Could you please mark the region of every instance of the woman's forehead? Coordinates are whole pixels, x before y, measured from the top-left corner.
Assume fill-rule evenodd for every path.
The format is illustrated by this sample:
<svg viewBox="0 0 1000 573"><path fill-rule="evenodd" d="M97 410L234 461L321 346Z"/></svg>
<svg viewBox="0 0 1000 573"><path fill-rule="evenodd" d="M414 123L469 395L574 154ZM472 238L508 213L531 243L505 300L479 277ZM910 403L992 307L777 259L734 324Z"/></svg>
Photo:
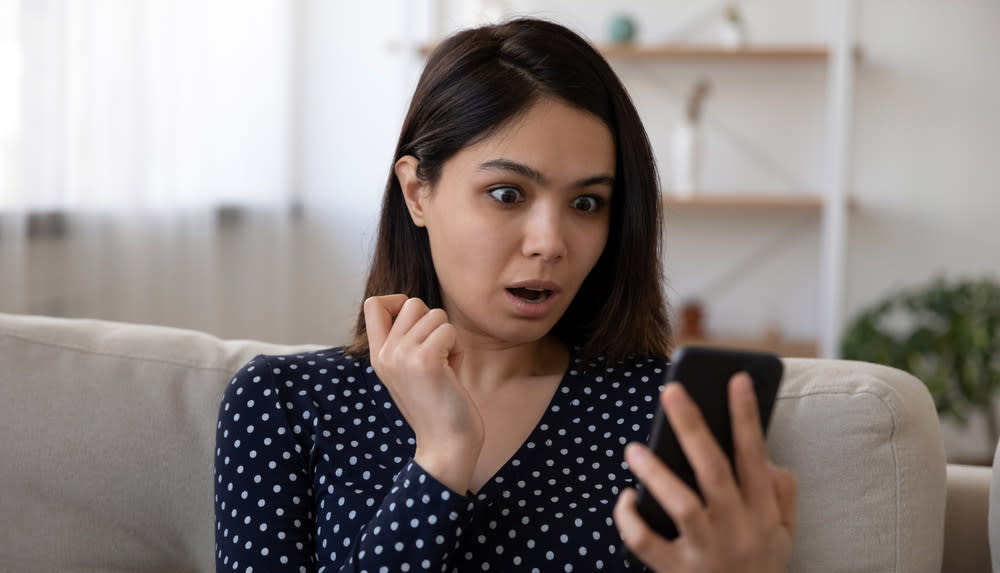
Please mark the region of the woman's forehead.
<svg viewBox="0 0 1000 573"><path fill-rule="evenodd" d="M613 176L615 169L615 153L614 140L610 130L599 117L556 100L546 99L538 102L486 137L460 150L453 158L455 163L467 169L482 171L484 166L488 168L500 168L514 166L523 166L533 171L522 174L536 178L570 174L575 177Z"/></svg>

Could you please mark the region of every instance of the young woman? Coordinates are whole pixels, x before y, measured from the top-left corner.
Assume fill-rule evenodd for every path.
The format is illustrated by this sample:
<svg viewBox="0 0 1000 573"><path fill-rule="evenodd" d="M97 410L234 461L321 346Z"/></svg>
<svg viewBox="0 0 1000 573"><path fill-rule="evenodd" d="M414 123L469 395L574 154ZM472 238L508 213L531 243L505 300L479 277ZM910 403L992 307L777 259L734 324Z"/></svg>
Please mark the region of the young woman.
<svg viewBox="0 0 1000 573"><path fill-rule="evenodd" d="M736 376L731 384L738 483L696 409L676 384L661 391L670 335L661 286L659 193L651 149L634 107L610 67L583 39L554 23L525 19L459 33L445 41L430 57L405 118L384 197L377 243L355 339L349 347L289 356L257 356L235 376L221 401L215 473L217 568L229 571L594 571L634 567L622 544L652 569L781 571L790 553L795 501L795 478L768 463L748 379ZM637 443L645 441L659 397L697 472L704 502ZM634 509L634 479L642 480L677 523L681 536L669 542L649 530Z"/></svg>

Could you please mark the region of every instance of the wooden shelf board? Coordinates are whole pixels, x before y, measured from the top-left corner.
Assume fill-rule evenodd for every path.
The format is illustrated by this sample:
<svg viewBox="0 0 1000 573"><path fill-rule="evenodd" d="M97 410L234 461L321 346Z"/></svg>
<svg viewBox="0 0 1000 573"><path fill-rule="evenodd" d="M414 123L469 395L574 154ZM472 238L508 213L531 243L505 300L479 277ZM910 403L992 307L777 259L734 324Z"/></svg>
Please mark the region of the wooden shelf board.
<svg viewBox="0 0 1000 573"><path fill-rule="evenodd" d="M788 194L756 192L732 193L697 193L688 197L681 197L665 191L662 196L662 202L665 207L676 209L720 210L725 209L763 209L770 210L820 212L824 205L823 197L811 194ZM856 203L853 198L848 198L848 209L852 211L856 209Z"/></svg>
<svg viewBox="0 0 1000 573"><path fill-rule="evenodd" d="M606 58L613 59L647 60L686 59L717 60L822 61L830 57L830 51L826 45L799 45L793 44L751 45L741 48L727 48L722 46L709 44L678 44L656 45L630 44L606 44L597 47ZM856 60L860 60L862 56L861 47L855 47L854 54Z"/></svg>
<svg viewBox="0 0 1000 573"><path fill-rule="evenodd" d="M633 44L605 44L595 46L605 58L625 60L668 60L672 59L729 60L796 61L822 61L830 57L830 50L824 45L789 44L755 45L735 49L711 44L677 44L655 45ZM438 44L435 42L419 45L418 52L424 56L429 55ZM854 54L856 60L862 59L862 51L860 47L855 47ZM394 49L399 46L393 45L389 46Z"/></svg>
<svg viewBox="0 0 1000 573"><path fill-rule="evenodd" d="M713 337L703 338L687 338L679 337L674 341L677 347L686 345L697 346L718 347L771 352L783 357L807 357L812 358L818 356L818 344L811 341L797 341L780 339L776 340L766 339Z"/></svg>

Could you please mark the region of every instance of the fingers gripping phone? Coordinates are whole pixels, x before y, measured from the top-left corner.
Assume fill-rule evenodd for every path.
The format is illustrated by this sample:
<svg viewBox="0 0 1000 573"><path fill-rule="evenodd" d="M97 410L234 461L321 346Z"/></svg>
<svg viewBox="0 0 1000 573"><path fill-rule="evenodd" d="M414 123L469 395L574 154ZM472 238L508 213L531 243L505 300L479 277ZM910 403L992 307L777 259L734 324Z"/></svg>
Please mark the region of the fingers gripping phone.
<svg viewBox="0 0 1000 573"><path fill-rule="evenodd" d="M782 362L776 354L701 347L680 347L673 355L664 382L676 381L681 383L699 409L716 440L729 459L735 475L734 452L728 394L728 386L731 376L742 371L749 374L756 395L762 428L765 435L783 372ZM667 419L661 403L656 413L650 436L649 447L676 475L701 496L694 472ZM637 511L653 529L666 539L675 539L679 534L673 521L654 499L648 490L640 483L637 488Z"/></svg>

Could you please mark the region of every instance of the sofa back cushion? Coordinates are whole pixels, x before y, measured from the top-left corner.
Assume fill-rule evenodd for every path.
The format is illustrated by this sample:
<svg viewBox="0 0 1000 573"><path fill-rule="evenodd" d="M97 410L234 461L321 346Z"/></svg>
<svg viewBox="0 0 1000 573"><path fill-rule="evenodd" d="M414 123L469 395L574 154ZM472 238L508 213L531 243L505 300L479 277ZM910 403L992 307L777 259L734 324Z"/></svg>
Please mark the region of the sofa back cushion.
<svg viewBox="0 0 1000 573"><path fill-rule="evenodd" d="M295 352L297 348L250 341L225 341L199 332L144 325L8 315L0 315L0 473L0 569L14 571L214 571L213 490L212 480L216 418L223 390L234 372L256 354Z"/></svg>
<svg viewBox="0 0 1000 573"><path fill-rule="evenodd" d="M233 373L254 355L297 352L317 347L289 347L250 341L225 341L202 333L154 326L0 314L0 509L0 563L5 571L119 570L124 571L213 571L214 534L212 470L217 410L224 389ZM774 462L792 468L799 480L798 526L791 571L940 571L945 494L945 458L933 405L922 383L900 371L864 363L795 359L786 361L786 376L772 418L768 444Z"/></svg>

